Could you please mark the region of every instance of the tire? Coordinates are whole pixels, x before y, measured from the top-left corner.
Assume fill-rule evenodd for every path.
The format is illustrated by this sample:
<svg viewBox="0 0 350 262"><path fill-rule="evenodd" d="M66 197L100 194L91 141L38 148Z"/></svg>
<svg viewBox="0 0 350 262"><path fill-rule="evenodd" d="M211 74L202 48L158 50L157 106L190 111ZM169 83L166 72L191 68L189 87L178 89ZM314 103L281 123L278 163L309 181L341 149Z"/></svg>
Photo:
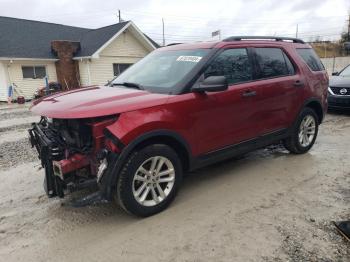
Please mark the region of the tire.
<svg viewBox="0 0 350 262"><path fill-rule="evenodd" d="M142 148L131 153L127 159L118 178L117 184L117 188L115 197L118 204L127 212L136 216L145 217L153 215L162 211L168 207L175 197L182 180L182 164L180 159L174 150L169 146L162 144L154 144Z"/></svg>
<svg viewBox="0 0 350 262"><path fill-rule="evenodd" d="M283 141L285 148L292 153L297 154L302 154L308 152L311 148L315 142L318 132L318 128L319 122L318 117L314 110L310 108L306 107L302 111L299 116L294 126L293 125L291 136ZM303 134L307 133L308 140L307 143L305 138L302 134L301 137L304 137L304 140L300 140L303 138L298 137L302 131L300 130L303 129ZM305 127L305 123L309 127L307 128ZM306 123L310 120L311 122ZM311 137L312 132L313 136Z"/></svg>

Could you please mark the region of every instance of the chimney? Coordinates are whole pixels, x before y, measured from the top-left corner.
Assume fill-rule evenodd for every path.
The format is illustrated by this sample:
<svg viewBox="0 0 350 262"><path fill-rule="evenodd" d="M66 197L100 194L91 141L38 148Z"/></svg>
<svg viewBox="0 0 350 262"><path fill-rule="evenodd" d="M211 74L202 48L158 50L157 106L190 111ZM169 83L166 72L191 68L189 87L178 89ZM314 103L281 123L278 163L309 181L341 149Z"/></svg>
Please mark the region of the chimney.
<svg viewBox="0 0 350 262"><path fill-rule="evenodd" d="M75 54L80 48L80 42L75 42L63 40L55 40L51 42L51 48L52 50L59 60L55 63L56 65L56 70L58 82L62 85L63 89L66 90L79 87L80 86L79 81L80 83L79 68L78 61L72 60Z"/></svg>

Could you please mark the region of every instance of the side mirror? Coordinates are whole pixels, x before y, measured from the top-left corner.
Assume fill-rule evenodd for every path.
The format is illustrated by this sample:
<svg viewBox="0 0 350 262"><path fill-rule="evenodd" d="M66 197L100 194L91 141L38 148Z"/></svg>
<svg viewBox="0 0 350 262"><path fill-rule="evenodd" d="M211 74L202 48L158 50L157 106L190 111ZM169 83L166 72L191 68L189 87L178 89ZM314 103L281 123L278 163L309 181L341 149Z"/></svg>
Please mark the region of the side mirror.
<svg viewBox="0 0 350 262"><path fill-rule="evenodd" d="M225 76L210 76L205 79L197 86L192 88L192 91L195 92L216 92L223 91L228 89L228 84L227 80Z"/></svg>
<svg viewBox="0 0 350 262"><path fill-rule="evenodd" d="M332 76L336 76L340 73L338 72L334 72L333 71Z"/></svg>

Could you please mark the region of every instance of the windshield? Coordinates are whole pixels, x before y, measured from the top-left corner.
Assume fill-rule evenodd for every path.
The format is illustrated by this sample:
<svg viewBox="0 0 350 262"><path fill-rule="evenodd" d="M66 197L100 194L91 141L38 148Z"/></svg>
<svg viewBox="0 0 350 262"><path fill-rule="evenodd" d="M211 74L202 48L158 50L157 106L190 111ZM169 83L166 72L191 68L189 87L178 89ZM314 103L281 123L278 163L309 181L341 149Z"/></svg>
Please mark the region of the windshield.
<svg viewBox="0 0 350 262"><path fill-rule="evenodd" d="M126 70L112 81L111 85L122 85L135 88L136 87L150 91L165 93L172 93L172 88L182 81L186 76L202 59L205 56L209 53L209 49L196 49L194 50L175 50L161 51L161 50L153 52Z"/></svg>
<svg viewBox="0 0 350 262"><path fill-rule="evenodd" d="M350 66L348 66L338 75L345 77L350 77Z"/></svg>

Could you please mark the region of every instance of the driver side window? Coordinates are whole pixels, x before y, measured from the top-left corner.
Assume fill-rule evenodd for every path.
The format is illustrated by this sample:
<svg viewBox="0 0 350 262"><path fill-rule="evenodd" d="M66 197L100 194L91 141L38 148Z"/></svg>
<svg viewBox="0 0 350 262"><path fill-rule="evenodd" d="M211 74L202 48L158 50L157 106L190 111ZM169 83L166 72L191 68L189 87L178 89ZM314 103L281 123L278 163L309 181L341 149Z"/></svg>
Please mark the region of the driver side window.
<svg viewBox="0 0 350 262"><path fill-rule="evenodd" d="M235 49L228 49L219 54L211 63L204 73L204 77L206 78L210 76L225 76L229 84L233 84L245 82L253 80L252 71L252 67L248 56L247 49L243 48L237 48Z"/></svg>

